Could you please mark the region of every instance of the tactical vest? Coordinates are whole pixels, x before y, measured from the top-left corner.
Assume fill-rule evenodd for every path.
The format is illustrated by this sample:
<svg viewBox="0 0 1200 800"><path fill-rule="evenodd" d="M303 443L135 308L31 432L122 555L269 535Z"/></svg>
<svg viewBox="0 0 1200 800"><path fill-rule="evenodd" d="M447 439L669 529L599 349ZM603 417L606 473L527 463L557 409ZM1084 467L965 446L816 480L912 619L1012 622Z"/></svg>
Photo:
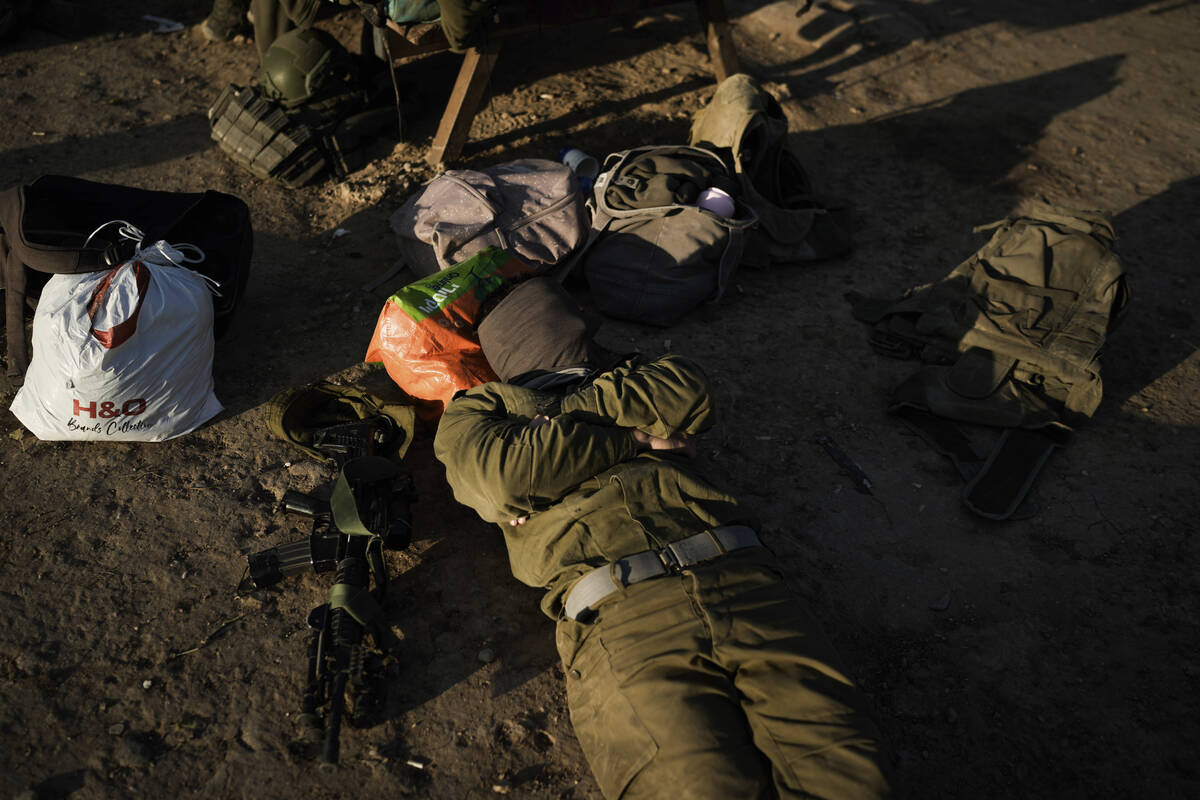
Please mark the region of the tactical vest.
<svg viewBox="0 0 1200 800"><path fill-rule="evenodd" d="M260 178L277 180L290 188L298 188L330 175L341 179L365 165L365 145L381 134L388 125L395 126L397 115L379 86L366 91L339 85L323 96L293 109L285 110L253 87L241 87L231 84L220 95L208 112L212 138L231 159Z"/></svg>

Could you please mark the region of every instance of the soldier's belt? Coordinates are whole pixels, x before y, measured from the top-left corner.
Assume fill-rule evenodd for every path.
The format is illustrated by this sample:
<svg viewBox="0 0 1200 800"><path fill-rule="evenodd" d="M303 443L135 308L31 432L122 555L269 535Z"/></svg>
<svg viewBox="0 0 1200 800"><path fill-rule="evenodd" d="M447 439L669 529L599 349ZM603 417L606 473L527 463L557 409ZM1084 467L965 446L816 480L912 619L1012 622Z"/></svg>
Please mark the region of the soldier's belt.
<svg viewBox="0 0 1200 800"><path fill-rule="evenodd" d="M711 529L670 544L659 550L649 550L619 559L607 565L593 569L577 582L564 599L564 613L572 620L586 619L599 602L624 587L649 579L677 573L685 568L714 559L726 553L748 547L758 546L762 544L753 528L740 525L729 525Z"/></svg>

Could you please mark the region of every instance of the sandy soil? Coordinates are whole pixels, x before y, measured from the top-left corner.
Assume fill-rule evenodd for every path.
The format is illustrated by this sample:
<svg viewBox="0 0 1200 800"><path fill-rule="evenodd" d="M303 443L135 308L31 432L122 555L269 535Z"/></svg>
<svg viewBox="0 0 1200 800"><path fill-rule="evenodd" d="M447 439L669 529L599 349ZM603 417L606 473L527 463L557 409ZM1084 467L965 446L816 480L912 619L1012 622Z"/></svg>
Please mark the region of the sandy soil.
<svg viewBox="0 0 1200 800"><path fill-rule="evenodd" d="M979 798L1200 797L1196 518L1200 459L1200 377L1196 210L1200 203L1200 5L1174 0L824 2L798 17L802 2L729 2L742 63L784 101L796 146L826 186L857 207L856 251L835 262L767 273L743 271L731 296L667 331L612 322L600 337L619 349L678 350L708 365L726 414L703 456L758 507L769 540L877 707L907 796ZM539 593L511 579L499 535L453 501L424 433L406 460L419 490L413 547L388 557L395 579L386 612L405 639L382 721L343 736L341 771L325 775L296 743L308 612L328 591L324 575L237 597L246 554L300 536L277 505L284 490L325 487L332 475L268 435L262 407L278 389L327 376L387 388L378 371L360 363L383 299L405 276L370 292L361 289L399 258L385 219L431 173L422 159L458 60L438 55L404 66L414 134L347 180L293 191L258 181L226 160L210 140L204 111L227 82L247 83L256 63L250 43L203 43L191 30L157 34L141 17L151 5L114 1L100 29L71 38L32 28L0 46L0 187L53 172L158 189L231 191L250 203L257 235L250 292L214 367L224 414L198 432L166 444L40 443L5 410L0 428L0 788L13 798L256 797L599 798L568 723L549 622L536 609ZM1136 301L1104 354L1105 399L1094 419L1049 463L1035 488L1041 511L1028 520L989 524L964 509L955 470L884 412L889 392L915 365L877 358L841 296L850 289L885 296L942 276L984 240L970 231L1036 196L1114 213ZM685 142L691 115L714 89L694 14L687 3L616 33L589 27L533 34L507 45L462 163L479 166L523 156L552 157L567 142L599 155L638 144ZM827 432L873 479L874 496L862 495L811 438ZM200 1L162 0L150 12L194 26L208 11ZM352 39L352 19L330 27Z"/></svg>

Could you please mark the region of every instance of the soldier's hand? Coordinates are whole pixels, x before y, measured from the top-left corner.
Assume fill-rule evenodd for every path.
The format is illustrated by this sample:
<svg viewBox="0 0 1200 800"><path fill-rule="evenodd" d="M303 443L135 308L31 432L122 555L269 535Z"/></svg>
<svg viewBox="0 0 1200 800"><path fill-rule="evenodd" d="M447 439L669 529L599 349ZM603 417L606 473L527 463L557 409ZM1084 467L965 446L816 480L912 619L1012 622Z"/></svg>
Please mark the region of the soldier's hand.
<svg viewBox="0 0 1200 800"><path fill-rule="evenodd" d="M633 429L633 437L640 450L655 450L676 451L690 456L695 454L695 444L687 434L678 433L666 438L654 436L637 429Z"/></svg>

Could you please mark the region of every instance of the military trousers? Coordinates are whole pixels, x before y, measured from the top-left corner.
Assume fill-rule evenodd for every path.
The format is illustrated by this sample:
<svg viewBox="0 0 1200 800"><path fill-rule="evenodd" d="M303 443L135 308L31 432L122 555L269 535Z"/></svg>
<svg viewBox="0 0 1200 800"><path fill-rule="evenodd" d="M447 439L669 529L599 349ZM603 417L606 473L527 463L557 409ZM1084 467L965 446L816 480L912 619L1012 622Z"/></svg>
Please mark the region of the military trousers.
<svg viewBox="0 0 1200 800"><path fill-rule="evenodd" d="M311 27L322 8L322 0L250 0L250 11L253 18L254 37L259 56L260 62L272 43L281 35L295 28L304 28Z"/></svg>
<svg viewBox="0 0 1200 800"><path fill-rule="evenodd" d="M890 792L881 739L865 699L839 667L836 654L799 598L786 584L765 547L735 552L678 573L634 584L601 601L591 622L558 621L557 644L566 675L569 710L577 738L606 799L724 800L758 798L823 798L845 800L886 797Z"/></svg>

